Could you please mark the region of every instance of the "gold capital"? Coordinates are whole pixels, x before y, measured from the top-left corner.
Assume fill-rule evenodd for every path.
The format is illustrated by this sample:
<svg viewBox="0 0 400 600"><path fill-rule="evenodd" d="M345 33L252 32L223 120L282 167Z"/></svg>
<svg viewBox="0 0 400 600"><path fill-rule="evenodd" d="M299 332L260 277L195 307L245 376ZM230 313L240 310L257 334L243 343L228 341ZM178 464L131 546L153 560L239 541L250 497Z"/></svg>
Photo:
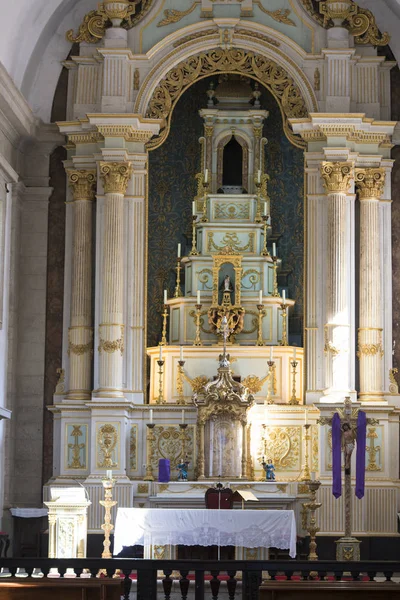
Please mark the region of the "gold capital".
<svg viewBox="0 0 400 600"><path fill-rule="evenodd" d="M96 170L83 170L67 169L68 181L69 184L73 190L73 195L74 201L90 201L94 200L96 183Z"/></svg>
<svg viewBox="0 0 400 600"><path fill-rule="evenodd" d="M131 163L127 162L100 162L100 176L103 182L105 193L116 193L125 194L127 189L128 183L133 171Z"/></svg>
<svg viewBox="0 0 400 600"><path fill-rule="evenodd" d="M378 199L382 196L385 180L385 170L382 168L368 168L364 169L356 169L355 176L355 181L360 200L374 198Z"/></svg>
<svg viewBox="0 0 400 600"><path fill-rule="evenodd" d="M353 168L353 163L349 162L323 162L321 166L321 175L328 193L343 192L347 192L350 185L350 180L354 177Z"/></svg>

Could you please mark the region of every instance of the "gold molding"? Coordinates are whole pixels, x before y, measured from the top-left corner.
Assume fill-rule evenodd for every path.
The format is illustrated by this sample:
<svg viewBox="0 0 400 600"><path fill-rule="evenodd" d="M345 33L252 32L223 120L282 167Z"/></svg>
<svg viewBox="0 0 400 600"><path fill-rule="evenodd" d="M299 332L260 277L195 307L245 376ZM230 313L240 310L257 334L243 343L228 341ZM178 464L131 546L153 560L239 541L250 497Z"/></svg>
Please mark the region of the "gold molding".
<svg viewBox="0 0 400 600"><path fill-rule="evenodd" d="M274 20L280 23L286 24L287 25L296 27L298 25L291 19L287 16L291 13L290 9L285 9L269 10L265 9L260 0L253 0L253 4L258 5L261 11L268 15Z"/></svg>
<svg viewBox="0 0 400 600"><path fill-rule="evenodd" d="M160 27L179 22L182 18L190 14L190 13L201 3L197 0L186 10L182 11L174 9L164 9L164 17L157 25L157 27Z"/></svg>
<svg viewBox="0 0 400 600"><path fill-rule="evenodd" d="M188 42L193 41L199 38L202 38L202 40L206 37L214 35L219 35L219 28L211 28L205 30L199 31L188 35L174 42L173 45L174 48L178 47Z"/></svg>
<svg viewBox="0 0 400 600"><path fill-rule="evenodd" d="M269 36L253 30L247 29L234 29L234 37L239 36L246 36L250 37L254 39L260 40L276 47L280 47L280 42L277 41Z"/></svg>

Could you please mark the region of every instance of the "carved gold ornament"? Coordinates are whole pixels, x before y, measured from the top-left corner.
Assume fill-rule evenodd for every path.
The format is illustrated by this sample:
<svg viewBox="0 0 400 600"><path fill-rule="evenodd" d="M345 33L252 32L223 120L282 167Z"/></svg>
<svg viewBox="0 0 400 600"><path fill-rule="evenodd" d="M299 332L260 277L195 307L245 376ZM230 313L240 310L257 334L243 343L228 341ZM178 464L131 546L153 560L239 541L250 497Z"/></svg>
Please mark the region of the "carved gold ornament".
<svg viewBox="0 0 400 600"><path fill-rule="evenodd" d="M132 470L136 470L137 468L137 426L136 424L131 426L130 435L130 442L129 446L130 450L130 469Z"/></svg>
<svg viewBox="0 0 400 600"><path fill-rule="evenodd" d="M100 335L98 349L99 354L103 351L110 354L120 350L121 356L124 352L124 327L125 326L121 325L121 337L117 339L112 341L103 339Z"/></svg>
<svg viewBox="0 0 400 600"><path fill-rule="evenodd" d="M263 425L263 431L261 441L261 446L258 452L258 458L261 459L263 455L266 458L271 459L275 466L279 469L291 470L298 466L300 455L300 427L271 427Z"/></svg>
<svg viewBox="0 0 400 600"><path fill-rule="evenodd" d="M191 385L193 393L198 394L205 385L208 381L209 381L207 376L198 376L192 379L190 378L184 373L183 376L185 380L186 381Z"/></svg>
<svg viewBox="0 0 400 600"><path fill-rule="evenodd" d="M237 233L226 233L221 241L223 245L217 245L214 241L214 232L209 232L207 240L207 252L212 252L213 250L219 252L223 251L228 248L234 251L235 253L248 251L250 253L254 253L255 243L255 233L251 231L248 235L248 243L240 246L241 242Z"/></svg>
<svg viewBox="0 0 400 600"><path fill-rule="evenodd" d="M118 465L113 461L112 456L118 442L118 434L117 430L115 426L111 424L106 424L99 428L98 435L98 444L100 449L103 454L103 460L98 462L98 468L112 468Z"/></svg>
<svg viewBox="0 0 400 600"><path fill-rule="evenodd" d="M73 343L70 338L71 330L68 331L68 355L73 354L78 355L76 356L81 356L87 353L92 352L93 346L93 329L90 327L85 327L89 332L90 339L87 343L77 344Z"/></svg>
<svg viewBox="0 0 400 600"><path fill-rule="evenodd" d="M132 164L128 162L100 162L100 176L103 182L105 193L114 193L125 194L129 180L133 172Z"/></svg>
<svg viewBox="0 0 400 600"><path fill-rule="evenodd" d="M316 91L320 91L320 83L321 81L320 72L318 68L319 67L316 67L314 73L314 90Z"/></svg>
<svg viewBox="0 0 400 600"><path fill-rule="evenodd" d="M184 17L190 14L196 7L196 6L201 3L196 0L187 10L183 11L178 10L174 9L164 9L164 18L158 22L157 27L161 27L174 23L178 22Z"/></svg>
<svg viewBox="0 0 400 600"><path fill-rule="evenodd" d="M111 19L122 19L121 26L126 29L130 29L137 23L145 17L155 0L146 0L131 2L124 0L118 0L116 3L111 1L99 4L98 9L93 10L86 14L83 21L79 27L77 36L72 29L66 32L66 36L67 40L73 43L77 42L96 43L104 37L106 29L111 26ZM115 11L112 7L113 3L117 7ZM119 10L117 6L119 3L121 6Z"/></svg>
<svg viewBox="0 0 400 600"><path fill-rule="evenodd" d="M376 431L376 427L369 427L367 431L367 435L366 437L369 442L370 443L366 446L366 450L368 458L368 462L366 466L367 471L382 471L381 458L381 446L376 445L376 441L379 437Z"/></svg>
<svg viewBox="0 0 400 600"><path fill-rule="evenodd" d="M151 465L154 471L158 468L158 462L161 457L170 460L171 467L172 471L180 461L186 458L191 464L193 461L194 435L194 426L190 425L184 432L184 438L178 425L170 425L164 426L156 425L153 430L154 435L151 444Z"/></svg>
<svg viewBox="0 0 400 600"><path fill-rule="evenodd" d="M350 186L351 179L354 177L353 170L353 163L337 162L323 162L321 166L321 173L323 181L328 193L347 192Z"/></svg>
<svg viewBox="0 0 400 600"><path fill-rule="evenodd" d="M362 355L367 356L374 356L378 354L382 357L384 354L383 348L381 343L370 343L362 344L359 343L358 347L357 356L360 359Z"/></svg>
<svg viewBox="0 0 400 600"><path fill-rule="evenodd" d="M265 377L261 379L258 377L254 375L250 375L243 379L242 384L253 394L260 392L262 388L266 381L268 381L270 377L270 371Z"/></svg>
<svg viewBox="0 0 400 600"><path fill-rule="evenodd" d="M148 494L149 492L149 484L145 483L139 483L138 486L137 490L138 494Z"/></svg>
<svg viewBox="0 0 400 600"><path fill-rule="evenodd" d="M360 200L374 198L379 199L383 192L385 180L385 170L382 168L367 168L363 169L355 169L355 182Z"/></svg>
<svg viewBox="0 0 400 600"><path fill-rule="evenodd" d="M55 391L54 393L57 395L66 393L65 392L65 369L61 368L58 368L56 372L57 372L58 378L56 386Z"/></svg>
<svg viewBox="0 0 400 600"><path fill-rule="evenodd" d="M252 30L236 28L234 31L234 35L243 36L247 36L267 43L276 47L280 47L280 43L269 36L266 35Z"/></svg>
<svg viewBox="0 0 400 600"><path fill-rule="evenodd" d="M81 462L81 451L85 449L86 445L85 442L79 443L79 438L84 436L83 435L80 425L72 425L72 431L69 436L74 439L74 443L68 443L68 449L71 453L71 460L68 464L68 469L83 469L87 466Z"/></svg>
<svg viewBox="0 0 400 600"><path fill-rule="evenodd" d="M398 387L398 383L395 376L398 372L398 368L392 368L390 369L389 370L389 381L390 379L389 392L392 394L398 394L399 389Z"/></svg>
<svg viewBox="0 0 400 600"><path fill-rule="evenodd" d="M291 13L290 9L279 9L272 11L265 9L260 1L253 3L259 6L260 10L269 16L276 21L287 25L296 27L296 23L291 19L287 16Z"/></svg>
<svg viewBox="0 0 400 600"><path fill-rule="evenodd" d="M348 28L350 32L354 37L355 43L361 45L370 44L374 46L384 46L388 44L390 40L390 36L386 33L380 34L374 16L370 10L359 7L356 3L352 2L352 4L355 8L346 18L343 25ZM301 0L305 9L316 22L323 27L328 28L332 26L332 22L330 18L326 19L326 13L323 17L314 7L312 0ZM322 8L325 3L320 3L319 8L321 12L326 10Z"/></svg>
<svg viewBox="0 0 400 600"><path fill-rule="evenodd" d="M195 40L199 38L203 39L205 37L215 35L219 35L219 28L211 28L205 30L199 31L183 37L173 43L174 48L178 47L188 42Z"/></svg>
<svg viewBox="0 0 400 600"><path fill-rule="evenodd" d="M73 191L73 197L74 201L89 201L94 200L96 185L96 170L83 170L67 169L68 182Z"/></svg>
<svg viewBox="0 0 400 600"><path fill-rule="evenodd" d="M288 122L288 118L297 118L306 117L308 113L304 100L298 87L283 67L274 61L262 55L237 48L225 49L218 48L192 57L172 68L160 82L154 91L146 112L147 117L163 120L163 128L159 136L148 143L148 148L157 148L166 138L169 131L171 115L176 102L185 90L197 80L212 74L223 73L245 74L254 78L266 86L276 99L284 116L283 128L289 140L299 146L303 146L304 142L292 132Z"/></svg>
<svg viewBox="0 0 400 600"><path fill-rule="evenodd" d="M139 68L135 68L134 72L133 85L133 89L135 90L139 90L140 84L140 73Z"/></svg>

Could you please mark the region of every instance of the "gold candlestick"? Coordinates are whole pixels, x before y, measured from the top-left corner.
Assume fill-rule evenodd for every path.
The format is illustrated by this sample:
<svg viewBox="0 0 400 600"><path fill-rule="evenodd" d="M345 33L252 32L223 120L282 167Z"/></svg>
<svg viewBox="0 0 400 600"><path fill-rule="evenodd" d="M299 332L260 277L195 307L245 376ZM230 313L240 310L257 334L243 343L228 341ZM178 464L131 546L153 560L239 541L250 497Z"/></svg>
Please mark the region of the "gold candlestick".
<svg viewBox="0 0 400 600"><path fill-rule="evenodd" d="M110 538L111 531L115 528L111 522L111 511L112 507L116 505L118 502L112 499L112 491L115 484L116 479L109 479L107 478L102 480L105 495L104 496L104 500L99 501L100 505L102 505L105 509L104 523L101 526L104 532L104 538L103 545L104 549L102 554L102 558L111 559L112 555L110 551L110 547L111 543Z"/></svg>
<svg viewBox="0 0 400 600"><path fill-rule="evenodd" d="M263 243L263 248L261 252L261 256L269 257L270 255L268 251L267 244L267 238L268 218L270 218L266 215L262 215L263 225L264 238Z"/></svg>
<svg viewBox="0 0 400 600"><path fill-rule="evenodd" d="M305 431L304 436L304 463L300 480L303 481L307 481L311 479L309 464L309 443L311 439L311 436L309 432L311 425L306 423L303 427L304 427Z"/></svg>
<svg viewBox="0 0 400 600"><path fill-rule="evenodd" d="M316 523L316 510L322 506L322 503L316 502L316 494L322 482L316 480L314 481L308 480L306 484L310 490L311 496L310 502L304 504L305 508L310 511L310 517L308 520L307 530L310 536L309 552L308 561L314 561L318 560L318 556L316 550L317 549L316 536L320 529Z"/></svg>
<svg viewBox="0 0 400 600"><path fill-rule="evenodd" d="M197 304L195 305L196 311L195 315L196 325L196 333L195 340L193 345L196 346L203 346L200 335L201 327L200 329L201 316L201 312L202 304Z"/></svg>
<svg viewBox="0 0 400 600"><path fill-rule="evenodd" d="M168 308L166 304L164 304L163 309L162 317L163 317L162 338L160 343L158 344L161 346L166 346L168 342L167 341L167 336L166 338L167 332L167 324L168 312Z"/></svg>
<svg viewBox="0 0 400 600"><path fill-rule="evenodd" d="M203 204L201 222L208 222L207 213L208 190L208 186L209 186L208 182L203 184L204 191Z"/></svg>
<svg viewBox="0 0 400 600"><path fill-rule="evenodd" d="M274 256L272 257L273 263L273 290L272 297L280 297L278 286L277 274L278 264L277 266L278 257Z"/></svg>
<svg viewBox="0 0 400 600"><path fill-rule="evenodd" d="M290 405L295 405L299 404L299 399L297 399L296 394L296 368L298 364L299 363L295 360L291 360L292 372L292 394L291 398L289 402Z"/></svg>
<svg viewBox="0 0 400 600"><path fill-rule="evenodd" d="M154 481L152 466L153 447L153 443L155 438L153 431L155 424L153 423L147 423L147 455L146 476L144 477L144 481Z"/></svg>
<svg viewBox="0 0 400 600"><path fill-rule="evenodd" d="M261 181L259 181L256 177L254 181L256 188L257 192L257 204L256 213L254 221L256 223L260 223L262 222L261 211L261 203L260 199L261 189Z"/></svg>
<svg viewBox="0 0 400 600"><path fill-rule="evenodd" d="M189 254L189 256L197 256L200 254L198 250L197 251L196 236L196 226L197 216L193 214L192 219L192 248Z"/></svg>
<svg viewBox="0 0 400 600"><path fill-rule="evenodd" d="M287 305L283 302L280 306L281 311L282 323L282 338L280 344L280 346L288 346L287 331Z"/></svg>
<svg viewBox="0 0 400 600"><path fill-rule="evenodd" d="M176 273L177 273L176 284L176 285L174 293L174 297L177 298L183 296L182 291L180 285L180 275L182 267L181 266L181 260L179 257L177 260Z"/></svg>
<svg viewBox="0 0 400 600"><path fill-rule="evenodd" d="M166 402L164 398L163 389L163 366L165 361L163 360L158 360L157 363L159 367L159 372L158 370L159 378L159 394L157 400L157 404L165 404Z"/></svg>
<svg viewBox="0 0 400 600"><path fill-rule="evenodd" d="M263 337L262 326L262 322L266 312L262 303L257 305L258 313L258 332L256 345L259 346L264 346Z"/></svg>
<svg viewBox="0 0 400 600"><path fill-rule="evenodd" d="M182 446L182 460L185 460L186 454L186 444L187 440L186 431L188 424L184 423L180 423L179 425L180 429L180 435Z"/></svg>
<svg viewBox="0 0 400 600"><path fill-rule="evenodd" d="M178 363L177 382L176 387L177 385L178 399L177 404L181 405L185 405L185 401L183 393L183 381L184 375L183 368L185 364L185 361L179 359Z"/></svg>
<svg viewBox="0 0 400 600"><path fill-rule="evenodd" d="M269 360L267 362L269 369L269 371L270 375L268 384L267 393L266 404L270 404L269 405L274 403L272 396L274 395L274 377L275 365L275 361Z"/></svg>

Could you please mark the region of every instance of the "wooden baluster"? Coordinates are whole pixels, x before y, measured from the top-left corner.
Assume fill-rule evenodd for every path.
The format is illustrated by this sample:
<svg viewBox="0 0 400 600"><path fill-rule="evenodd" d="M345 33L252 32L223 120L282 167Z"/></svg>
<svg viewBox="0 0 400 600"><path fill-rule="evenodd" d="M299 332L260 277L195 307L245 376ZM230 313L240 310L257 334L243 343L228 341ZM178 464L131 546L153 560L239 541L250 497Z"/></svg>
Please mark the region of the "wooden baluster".
<svg viewBox="0 0 400 600"><path fill-rule="evenodd" d="M123 572L125 576L123 584L124 595L123 593L124 600L129 600L130 593L132 582L131 577L130 579L131 569L124 569Z"/></svg>
<svg viewBox="0 0 400 600"><path fill-rule="evenodd" d="M195 600L204 600L204 570L197 570L196 568L195 575Z"/></svg>
<svg viewBox="0 0 400 600"><path fill-rule="evenodd" d="M187 600L188 593L190 581L187 577L188 573L188 571L186 571L180 570L181 578L179 581L180 588L182 599L183 600Z"/></svg>
<svg viewBox="0 0 400 600"><path fill-rule="evenodd" d="M211 571L212 579L210 582L210 584L212 595L212 600L218 600L219 590L221 581L218 578L219 571Z"/></svg>
<svg viewBox="0 0 400 600"><path fill-rule="evenodd" d="M386 581L391 581L393 573L393 571L385 571L387 570L383 571L385 578L386 576Z"/></svg>
<svg viewBox="0 0 400 600"><path fill-rule="evenodd" d="M165 600L170 600L170 598L172 587L173 580L170 576L173 570L169 569L164 569L164 572L165 576L162 581L165 598Z"/></svg>
<svg viewBox="0 0 400 600"><path fill-rule="evenodd" d="M237 580L235 579L236 571L228 571L229 579L227 583L228 594L229 600L234 600L235 598L235 593L237 584Z"/></svg>

